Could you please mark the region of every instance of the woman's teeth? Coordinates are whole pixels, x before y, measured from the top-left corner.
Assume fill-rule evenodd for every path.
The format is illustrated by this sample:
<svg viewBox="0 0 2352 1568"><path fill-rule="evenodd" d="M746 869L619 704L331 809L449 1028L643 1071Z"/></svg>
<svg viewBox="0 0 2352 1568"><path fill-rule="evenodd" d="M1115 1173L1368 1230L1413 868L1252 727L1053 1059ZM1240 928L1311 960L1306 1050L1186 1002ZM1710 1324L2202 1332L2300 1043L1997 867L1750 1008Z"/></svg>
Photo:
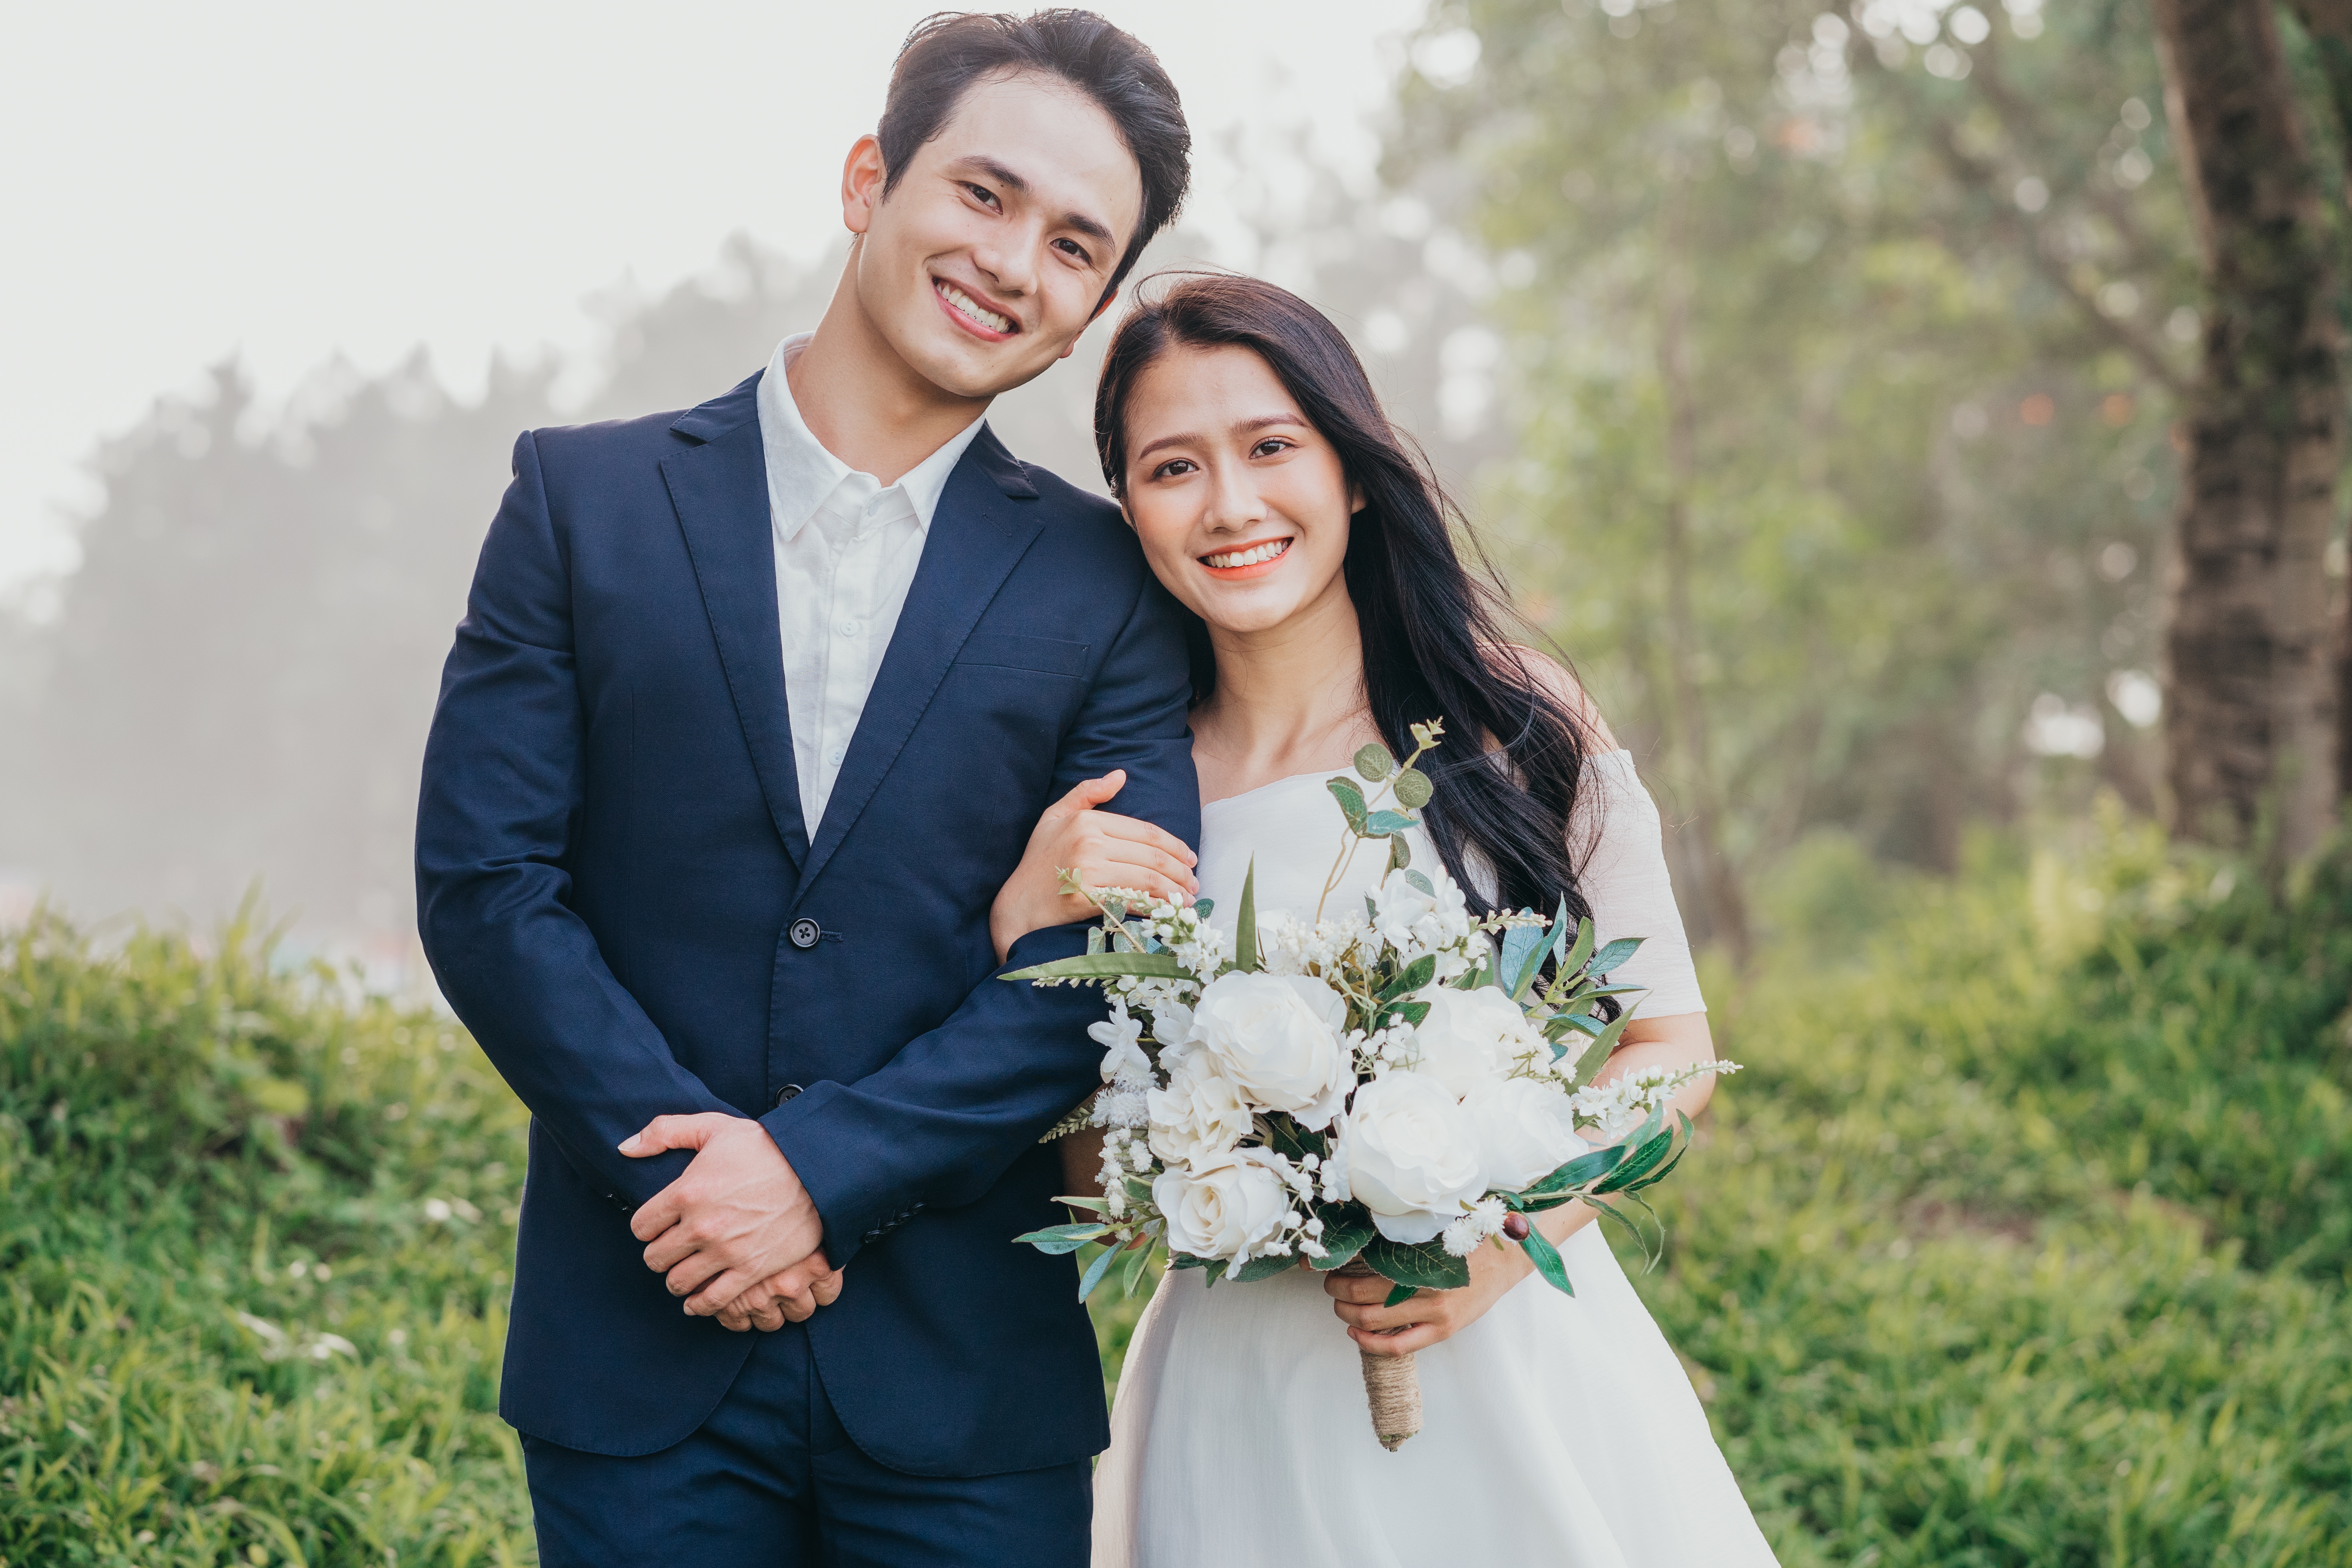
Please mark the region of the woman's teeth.
<svg viewBox="0 0 2352 1568"><path fill-rule="evenodd" d="M1286 552L1292 542L1288 538L1271 542L1244 551L1210 555L1203 558L1205 564L1213 569L1228 569L1252 565L1274 559Z"/></svg>
<svg viewBox="0 0 2352 1568"><path fill-rule="evenodd" d="M935 288L941 297L954 308L976 322L1000 333L1011 334L1015 329L1011 318L984 308L962 290L942 280L935 280Z"/></svg>

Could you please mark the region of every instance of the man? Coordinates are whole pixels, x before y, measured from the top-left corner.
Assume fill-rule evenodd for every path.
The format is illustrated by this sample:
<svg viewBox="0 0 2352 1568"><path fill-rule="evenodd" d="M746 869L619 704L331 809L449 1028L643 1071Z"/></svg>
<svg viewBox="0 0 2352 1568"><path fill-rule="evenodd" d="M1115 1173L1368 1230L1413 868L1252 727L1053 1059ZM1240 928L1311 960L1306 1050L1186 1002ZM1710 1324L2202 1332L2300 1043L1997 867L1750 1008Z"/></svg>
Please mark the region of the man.
<svg viewBox="0 0 2352 1568"><path fill-rule="evenodd" d="M1125 769L1120 810L1197 839L1181 630L1113 508L1011 458L982 422L990 400L1065 358L1184 193L1190 142L1173 87L1142 45L1088 12L934 17L900 53L879 131L852 147L841 188L852 253L815 332L785 341L764 373L686 414L524 435L449 658L425 760L417 844L422 936L445 994L534 1115L501 1411L522 1433L543 1563L1083 1563L1093 1456L1108 1441L1095 1350L1068 1264L1011 1242L1054 1215L1058 1162L1036 1139L1095 1082L1094 993L998 983L987 913L1043 808L1078 780ZM1024 939L1012 967L1080 950L1077 929Z"/></svg>

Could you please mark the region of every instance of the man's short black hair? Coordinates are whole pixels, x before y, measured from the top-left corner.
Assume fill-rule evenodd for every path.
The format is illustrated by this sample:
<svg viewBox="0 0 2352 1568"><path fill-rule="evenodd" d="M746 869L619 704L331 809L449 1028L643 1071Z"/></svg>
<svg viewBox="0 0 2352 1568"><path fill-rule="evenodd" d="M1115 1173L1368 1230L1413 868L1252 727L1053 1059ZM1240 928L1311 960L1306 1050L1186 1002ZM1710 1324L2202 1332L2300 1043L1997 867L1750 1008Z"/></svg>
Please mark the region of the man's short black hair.
<svg viewBox="0 0 2352 1568"><path fill-rule="evenodd" d="M1157 58L1140 41L1093 12L1058 7L1024 17L1003 14L940 13L918 24L897 58L877 136L886 170L885 196L894 188L921 146L937 136L971 86L990 76L1031 71L1056 77L1087 95L1117 125L1140 172L1142 199L1139 223L1109 285L1115 291L1148 243L1174 216L1189 186L1191 136L1176 89Z"/></svg>

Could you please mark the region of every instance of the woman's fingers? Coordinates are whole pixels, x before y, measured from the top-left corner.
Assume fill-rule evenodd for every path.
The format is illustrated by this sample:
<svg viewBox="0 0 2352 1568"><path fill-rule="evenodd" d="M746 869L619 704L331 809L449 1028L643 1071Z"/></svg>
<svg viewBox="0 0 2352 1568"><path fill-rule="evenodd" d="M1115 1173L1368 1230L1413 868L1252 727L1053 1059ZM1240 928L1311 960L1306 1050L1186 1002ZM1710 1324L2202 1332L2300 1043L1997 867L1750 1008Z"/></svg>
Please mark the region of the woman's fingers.
<svg viewBox="0 0 2352 1568"><path fill-rule="evenodd" d="M1360 1348L1375 1355L1396 1356L1412 1353L1450 1337L1451 1330L1440 1324L1424 1323L1399 1331L1383 1333L1350 1329L1349 1333Z"/></svg>
<svg viewBox="0 0 2352 1568"><path fill-rule="evenodd" d="M1080 781L1045 814L1046 820L1058 821L1078 813L1091 810L1112 798L1123 788L1127 776L1123 770L1115 770L1100 777Z"/></svg>
<svg viewBox="0 0 2352 1568"><path fill-rule="evenodd" d="M1098 812L1094 823L1106 836L1135 841L1148 846L1188 867L1197 864L1197 858L1182 841L1151 823L1109 812Z"/></svg>

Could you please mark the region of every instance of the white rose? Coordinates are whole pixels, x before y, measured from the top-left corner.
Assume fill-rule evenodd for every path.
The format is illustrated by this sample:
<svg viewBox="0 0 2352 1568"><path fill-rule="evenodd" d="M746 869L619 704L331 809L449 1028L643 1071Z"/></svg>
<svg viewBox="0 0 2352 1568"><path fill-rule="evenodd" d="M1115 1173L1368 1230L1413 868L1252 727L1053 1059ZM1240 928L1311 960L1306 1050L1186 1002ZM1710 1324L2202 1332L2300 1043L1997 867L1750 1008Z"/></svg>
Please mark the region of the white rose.
<svg viewBox="0 0 2352 1568"><path fill-rule="evenodd" d="M1381 1234L1393 1241L1415 1243L1430 1240L1486 1190L1475 1128L1451 1093L1434 1078L1417 1073L1391 1073L1360 1089L1340 1131L1339 1146L1350 1194L1369 1209Z"/></svg>
<svg viewBox="0 0 2352 1568"><path fill-rule="evenodd" d="M1373 895L1376 931L1394 947L1407 952L1432 952L1458 942L1469 934L1471 924L1464 893L1442 868L1422 874L1431 889L1424 892L1402 868L1390 872Z"/></svg>
<svg viewBox="0 0 2352 1568"><path fill-rule="evenodd" d="M1587 1150L1575 1130L1575 1106L1569 1094L1558 1087L1526 1079L1490 1079L1473 1088L1462 1101L1462 1109L1474 1126L1486 1189L1517 1192Z"/></svg>
<svg viewBox="0 0 2352 1568"><path fill-rule="evenodd" d="M1216 1164L1202 1169L1163 1171L1153 1182L1153 1198L1165 1221L1167 1243L1174 1251L1238 1263L1280 1229L1290 1212L1289 1192L1283 1179L1258 1150L1235 1150Z"/></svg>
<svg viewBox="0 0 2352 1568"><path fill-rule="evenodd" d="M1236 972L1220 977L1207 986L1195 1007L1190 1040L1200 1047L1255 1108L1288 1112L1306 1129L1321 1130L1336 1116L1354 1081L1352 1057L1339 1036L1346 1018L1346 1002L1330 986L1314 977Z"/></svg>
<svg viewBox="0 0 2352 1568"><path fill-rule="evenodd" d="M1252 1117L1236 1087L1217 1070L1215 1062L1195 1045L1167 1047L1161 1058L1169 1075L1167 1086L1150 1090L1146 1097L1150 1142L1152 1152L1170 1163L1207 1163L1222 1157L1252 1131Z"/></svg>
<svg viewBox="0 0 2352 1568"><path fill-rule="evenodd" d="M1418 1055L1415 1070L1438 1079L1459 1100L1476 1085L1499 1076L1514 1058L1542 1044L1540 1036L1528 1025L1519 1005L1494 986L1481 986L1467 992L1443 986L1421 994L1431 1007L1427 1016L1413 1028Z"/></svg>

